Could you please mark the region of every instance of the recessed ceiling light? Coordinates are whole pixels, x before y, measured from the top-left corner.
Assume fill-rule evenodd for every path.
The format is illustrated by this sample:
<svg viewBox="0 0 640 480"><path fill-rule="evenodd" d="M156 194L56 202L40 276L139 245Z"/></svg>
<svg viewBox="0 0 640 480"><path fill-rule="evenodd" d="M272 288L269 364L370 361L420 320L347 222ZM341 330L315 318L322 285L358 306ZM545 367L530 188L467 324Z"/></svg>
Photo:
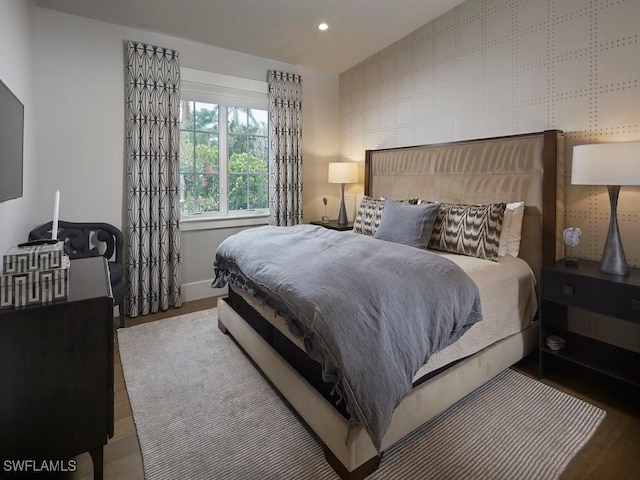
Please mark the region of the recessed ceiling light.
<svg viewBox="0 0 640 480"><path fill-rule="evenodd" d="M328 29L329 28L328 24L327 24L323 22L318 25L318 29L322 31L324 31Z"/></svg>

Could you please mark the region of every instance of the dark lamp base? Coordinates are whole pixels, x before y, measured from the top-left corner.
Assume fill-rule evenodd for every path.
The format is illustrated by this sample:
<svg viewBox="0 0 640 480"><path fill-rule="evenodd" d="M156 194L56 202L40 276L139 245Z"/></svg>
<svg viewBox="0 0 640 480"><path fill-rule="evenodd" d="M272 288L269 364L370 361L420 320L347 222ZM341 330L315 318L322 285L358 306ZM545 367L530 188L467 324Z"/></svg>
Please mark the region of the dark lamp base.
<svg viewBox="0 0 640 480"><path fill-rule="evenodd" d="M629 274L626 258L622 244L617 221L617 205L620 186L608 186L608 191L610 200L611 211L609 229L600 266L600 271L608 274L625 276Z"/></svg>

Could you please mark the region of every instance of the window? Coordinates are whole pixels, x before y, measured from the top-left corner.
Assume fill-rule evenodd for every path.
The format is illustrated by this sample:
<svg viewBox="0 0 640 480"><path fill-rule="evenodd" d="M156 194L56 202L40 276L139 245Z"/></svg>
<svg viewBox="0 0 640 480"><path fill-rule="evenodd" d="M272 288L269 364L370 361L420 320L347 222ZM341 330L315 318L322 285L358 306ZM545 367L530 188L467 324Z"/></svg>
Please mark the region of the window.
<svg viewBox="0 0 640 480"><path fill-rule="evenodd" d="M184 219L196 216L217 216L221 217L268 213L268 113L266 109L266 93L256 101L256 94L243 96L242 90L186 81L181 91L180 136L180 179L181 213Z"/></svg>

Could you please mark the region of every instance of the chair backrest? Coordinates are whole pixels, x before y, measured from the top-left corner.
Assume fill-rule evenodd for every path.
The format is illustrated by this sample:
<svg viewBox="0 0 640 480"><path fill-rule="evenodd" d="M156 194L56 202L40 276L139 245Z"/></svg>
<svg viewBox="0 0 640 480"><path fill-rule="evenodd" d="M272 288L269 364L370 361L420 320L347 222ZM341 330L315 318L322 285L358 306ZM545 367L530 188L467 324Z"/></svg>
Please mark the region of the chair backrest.
<svg viewBox="0 0 640 480"><path fill-rule="evenodd" d="M105 223L74 222L58 221L58 239L64 242L65 253L72 259L103 256L109 260L121 264L123 263L123 249L124 241L122 232L112 225ZM31 230L29 240L51 238L52 221Z"/></svg>

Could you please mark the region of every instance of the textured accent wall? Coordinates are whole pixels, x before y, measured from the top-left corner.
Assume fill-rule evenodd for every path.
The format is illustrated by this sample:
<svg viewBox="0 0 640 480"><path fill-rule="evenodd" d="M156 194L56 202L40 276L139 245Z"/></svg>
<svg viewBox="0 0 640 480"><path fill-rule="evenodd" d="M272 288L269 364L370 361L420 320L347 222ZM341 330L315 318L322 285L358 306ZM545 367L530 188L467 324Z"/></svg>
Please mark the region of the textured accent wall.
<svg viewBox="0 0 640 480"><path fill-rule="evenodd" d="M362 162L365 149L430 143L522 133L557 128L566 132L565 225L580 227L583 233L580 245L566 253L582 258L600 260L607 232L610 208L606 187L572 186L570 180L572 146L583 143L640 140L640 0L469 0L345 72L340 76L341 116L341 154L343 159ZM618 208L618 220L629 265L640 267L640 187L622 187ZM357 196L362 192L351 190L351 196ZM637 338L632 348L640 348Z"/></svg>

